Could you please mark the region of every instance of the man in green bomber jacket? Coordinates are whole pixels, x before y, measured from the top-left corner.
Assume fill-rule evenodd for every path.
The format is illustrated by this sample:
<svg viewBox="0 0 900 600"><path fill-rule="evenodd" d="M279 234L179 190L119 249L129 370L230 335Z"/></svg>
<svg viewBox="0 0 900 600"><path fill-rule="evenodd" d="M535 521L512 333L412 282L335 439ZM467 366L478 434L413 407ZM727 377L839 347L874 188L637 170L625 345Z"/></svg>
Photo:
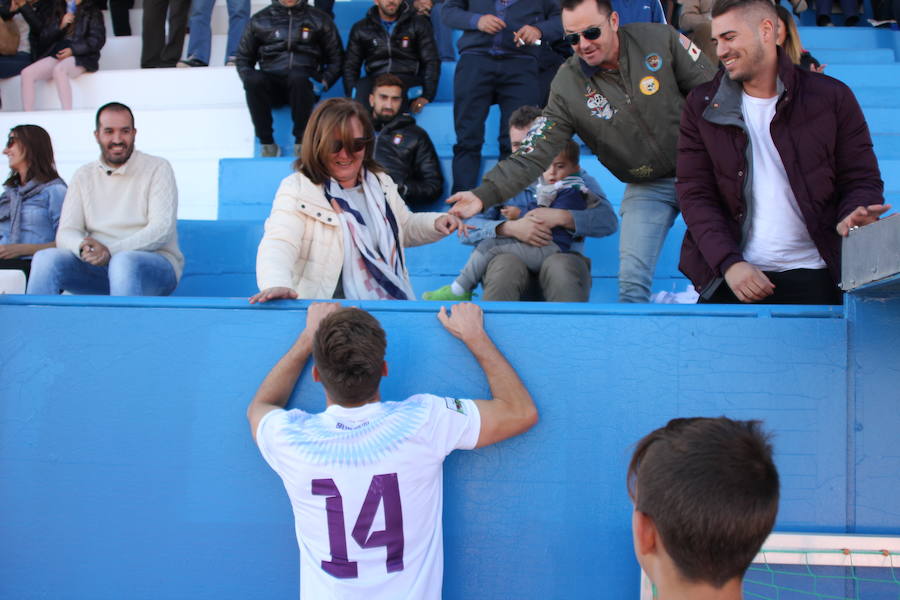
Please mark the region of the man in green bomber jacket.
<svg viewBox="0 0 900 600"><path fill-rule="evenodd" d="M521 149L486 173L482 185L471 191L455 193L447 202L456 203L450 212L465 218L511 197L535 180L547 167L566 141L577 133L610 172L627 184L621 204L619 295L620 302L648 302L657 258L667 233L678 213L674 184L677 138L684 99L695 86L711 80L716 70L695 44L666 24L634 23L619 27L617 14L607 0L563 0L561 4L565 39L576 53L560 69L552 83L550 99L539 124L531 130Z"/></svg>

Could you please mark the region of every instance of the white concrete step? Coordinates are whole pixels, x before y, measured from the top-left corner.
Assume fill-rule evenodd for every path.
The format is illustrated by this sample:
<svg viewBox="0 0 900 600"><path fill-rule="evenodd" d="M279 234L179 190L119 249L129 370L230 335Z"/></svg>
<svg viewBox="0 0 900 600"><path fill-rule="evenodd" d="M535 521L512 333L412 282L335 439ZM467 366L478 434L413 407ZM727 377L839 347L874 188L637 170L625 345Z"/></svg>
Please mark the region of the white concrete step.
<svg viewBox="0 0 900 600"><path fill-rule="evenodd" d="M72 81L73 97L73 108L95 110L98 106L113 100L122 102L136 109L153 109L204 106L245 107L245 97L242 85L234 67L223 67L117 70L101 71L83 74ZM0 81L0 94L2 98L4 111L22 109L20 76ZM60 105L55 86L50 82L39 82L36 91L36 110L58 110Z"/></svg>
<svg viewBox="0 0 900 600"><path fill-rule="evenodd" d="M253 129L245 107L200 106L190 108L148 109L134 107L137 131L136 147L145 152L166 158L173 165L179 190L179 219L215 219L217 214L219 158L232 157L252 157ZM30 123L42 126L51 134L58 170L67 182L77 168L99 156L99 149L93 135L95 109L70 111L0 112L0 136L17 124Z"/></svg>
<svg viewBox="0 0 900 600"><path fill-rule="evenodd" d="M100 71L128 69L139 69L142 43L141 37L137 35L119 37L108 36L101 52L100 65ZM214 35L212 38L210 63L215 66L223 66L225 61L227 35ZM183 54L186 58L190 35L187 35Z"/></svg>
<svg viewBox="0 0 900 600"><path fill-rule="evenodd" d="M213 34L227 34L228 28L228 16L226 4L223 0L219 0L214 7L211 22L211 26ZM130 21L132 36L140 38L142 31L142 27L143 9L137 7L129 10ZM251 3L251 15L270 5L270 2L255 0ZM112 23L109 11L103 11L106 29L108 37L113 37L113 32Z"/></svg>

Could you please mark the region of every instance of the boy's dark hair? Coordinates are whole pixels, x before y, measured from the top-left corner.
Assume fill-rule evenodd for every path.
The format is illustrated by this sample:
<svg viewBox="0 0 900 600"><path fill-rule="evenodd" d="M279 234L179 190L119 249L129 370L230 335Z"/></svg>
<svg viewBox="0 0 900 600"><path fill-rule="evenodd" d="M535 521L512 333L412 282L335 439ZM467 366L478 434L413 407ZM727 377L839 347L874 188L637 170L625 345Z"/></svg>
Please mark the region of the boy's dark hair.
<svg viewBox="0 0 900 600"><path fill-rule="evenodd" d="M99 131L100 125L100 116L104 111L127 112L131 118L132 128L134 127L134 116L131 110L127 105L117 102L110 102L105 104L98 109L95 116L95 130Z"/></svg>
<svg viewBox="0 0 900 600"><path fill-rule="evenodd" d="M652 432L639 441L628 469L628 488L636 509L652 519L668 554L684 578L693 581L702 581L720 588L735 577L742 577L773 527L777 513L779 497L779 477L772 459L772 446L759 421L737 421L722 417L710 418L673 419L666 426Z"/></svg>
<svg viewBox="0 0 900 600"><path fill-rule="evenodd" d="M777 24L777 15L774 3L770 0L716 0L713 5L711 12L711 17L715 18L735 9L743 9L750 8L759 10L771 18L773 22Z"/></svg>
<svg viewBox="0 0 900 600"><path fill-rule="evenodd" d="M386 335L378 321L368 312L355 308L344 308L329 315L320 323L313 341L313 355L322 383L331 399L340 405L351 406L369 401L377 391L381 380L386 346Z"/></svg>
<svg viewBox="0 0 900 600"><path fill-rule="evenodd" d="M577 167L579 165L580 155L580 147L573 139L568 139L560 153L563 157Z"/></svg>
<svg viewBox="0 0 900 600"><path fill-rule="evenodd" d="M526 105L518 108L510 115L508 125L510 128L521 129L530 129L534 121L542 115L542 109L536 106Z"/></svg>
<svg viewBox="0 0 900 600"><path fill-rule="evenodd" d="M611 0L593 0L596 2L597 6L601 13L607 16L611 15L614 10L610 1ZM561 10L572 10L587 0L561 0L560 6Z"/></svg>
<svg viewBox="0 0 900 600"><path fill-rule="evenodd" d="M406 92L406 87L401 79L396 75L389 73L385 73L376 77L374 84L372 88L373 91L379 87L388 86L395 86L401 88L401 94Z"/></svg>

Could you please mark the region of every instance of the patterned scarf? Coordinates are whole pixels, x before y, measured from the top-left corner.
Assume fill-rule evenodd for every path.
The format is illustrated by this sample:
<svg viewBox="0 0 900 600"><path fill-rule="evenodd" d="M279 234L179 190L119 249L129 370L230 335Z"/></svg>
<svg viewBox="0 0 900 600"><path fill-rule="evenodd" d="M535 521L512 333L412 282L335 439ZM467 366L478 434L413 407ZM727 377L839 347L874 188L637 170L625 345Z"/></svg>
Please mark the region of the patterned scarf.
<svg viewBox="0 0 900 600"><path fill-rule="evenodd" d="M347 299L392 299L407 300L415 297L411 284L406 274L399 242L399 231L397 222L378 179L373 173L363 169L362 187L370 222L366 222L362 214L353 208L344 190L337 182L330 180L324 185L324 192L340 220L343 237L344 256L342 280L344 294Z"/></svg>

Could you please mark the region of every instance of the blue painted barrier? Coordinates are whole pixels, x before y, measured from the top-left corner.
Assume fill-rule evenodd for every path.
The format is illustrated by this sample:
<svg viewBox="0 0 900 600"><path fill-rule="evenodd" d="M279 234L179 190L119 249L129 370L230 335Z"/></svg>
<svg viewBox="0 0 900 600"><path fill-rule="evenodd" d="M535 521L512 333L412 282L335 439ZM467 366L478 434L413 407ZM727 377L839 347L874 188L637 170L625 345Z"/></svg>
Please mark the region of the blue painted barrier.
<svg viewBox="0 0 900 600"><path fill-rule="evenodd" d="M638 570L630 551L629 510L623 475L633 442L673 416L714 415L764 419L773 432L783 488L778 530L891 533L900 529L896 452L898 368L884 359L900 338L897 304L875 299L842 309L822 307L684 307L485 304L488 329L535 395L542 421L527 435L484 450L453 453L445 468L445 598L635 598ZM0 528L7 543L0 546L0 598L296 598L298 566L290 506L279 481L257 454L244 421L244 409L262 377L293 340L304 320L304 302L283 302L251 308L242 300L52 298L0 297L0 335L8 353L0 365ZM391 375L383 381L384 397L397 399L419 390L474 398L488 395L487 384L462 346L439 328L432 303L367 303L389 332ZM322 391L304 374L293 404L314 411L322 408Z"/></svg>

